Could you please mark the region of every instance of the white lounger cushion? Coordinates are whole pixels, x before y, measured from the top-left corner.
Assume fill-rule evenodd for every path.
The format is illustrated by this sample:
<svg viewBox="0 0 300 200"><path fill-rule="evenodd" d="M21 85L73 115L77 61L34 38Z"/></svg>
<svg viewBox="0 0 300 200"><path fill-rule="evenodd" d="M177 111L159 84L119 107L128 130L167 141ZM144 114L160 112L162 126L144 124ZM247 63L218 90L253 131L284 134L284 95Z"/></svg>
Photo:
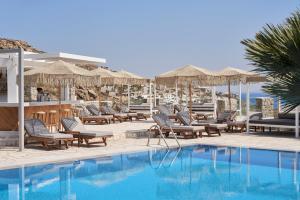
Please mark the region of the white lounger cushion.
<svg viewBox="0 0 300 200"><path fill-rule="evenodd" d="M227 124L209 124L208 127L216 128L219 129L223 129L227 128Z"/></svg>
<svg viewBox="0 0 300 200"><path fill-rule="evenodd" d="M33 136L38 137L52 139L67 139L71 138L69 139L73 138L73 135L71 134L55 133L51 133L47 134L37 134Z"/></svg>
<svg viewBox="0 0 300 200"><path fill-rule="evenodd" d="M24 121L24 126L26 131L30 136L42 138L55 139L64 139L73 138L73 135L71 134L64 134L56 132L57 133L50 133L46 126L41 120L37 119L29 119Z"/></svg>
<svg viewBox="0 0 300 200"><path fill-rule="evenodd" d="M73 118L75 119L77 123L75 127L73 127L72 131L76 131L81 132L78 134L82 135L94 137L100 137L109 136L113 136L113 132L109 131L101 131L87 130L78 117Z"/></svg>
<svg viewBox="0 0 300 200"><path fill-rule="evenodd" d="M113 133L109 131L92 131L84 130L86 131L81 131L80 134L81 135L89 136L94 137L109 137L113 136Z"/></svg>

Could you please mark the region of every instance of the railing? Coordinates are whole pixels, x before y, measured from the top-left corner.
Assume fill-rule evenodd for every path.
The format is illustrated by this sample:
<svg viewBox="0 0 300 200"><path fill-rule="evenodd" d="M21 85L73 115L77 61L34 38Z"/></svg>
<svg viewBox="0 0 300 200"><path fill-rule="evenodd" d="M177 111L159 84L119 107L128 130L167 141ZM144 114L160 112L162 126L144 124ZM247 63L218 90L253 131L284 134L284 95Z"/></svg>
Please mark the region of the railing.
<svg viewBox="0 0 300 200"><path fill-rule="evenodd" d="M169 149L170 147L168 144L162 131L162 128L161 127L157 125L154 125L149 128L148 137L147 146L150 146L150 140L152 131L160 133L159 134L159 138L158 145L161 145L161 140L162 138L167 148ZM177 143L179 148L181 148L181 146L176 135L173 130L172 127L167 127L171 130L170 134L171 133L175 139Z"/></svg>

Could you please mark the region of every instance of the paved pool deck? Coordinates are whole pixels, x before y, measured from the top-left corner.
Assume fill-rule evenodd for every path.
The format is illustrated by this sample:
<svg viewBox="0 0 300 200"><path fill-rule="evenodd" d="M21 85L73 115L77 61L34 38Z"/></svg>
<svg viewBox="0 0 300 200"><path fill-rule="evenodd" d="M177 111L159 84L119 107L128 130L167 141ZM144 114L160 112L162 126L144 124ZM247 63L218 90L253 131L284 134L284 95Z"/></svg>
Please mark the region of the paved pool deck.
<svg viewBox="0 0 300 200"><path fill-rule="evenodd" d="M58 150L45 150L42 148L27 148L22 152L12 148L0 149L0 169L4 169L13 168L31 165L61 162L98 157L123 153L143 151L162 148L162 146L157 145L158 139L152 137L150 146L147 146L147 138L143 137L135 137L137 133L142 133L155 123L149 119L148 121L126 122L107 125L86 125L87 128L91 130L110 130L114 132L114 137L108 141L108 146L105 147L100 144L88 148L83 146L79 148L77 146L73 146L68 149ZM279 136L276 134L257 134L235 133L225 133L221 136L196 138L197 139L179 139L179 141L182 146L199 144L241 147L250 148L269 149L289 151L300 151L300 139L293 138L292 135L284 134ZM174 139L171 138L166 140L170 146L175 147L177 146Z"/></svg>

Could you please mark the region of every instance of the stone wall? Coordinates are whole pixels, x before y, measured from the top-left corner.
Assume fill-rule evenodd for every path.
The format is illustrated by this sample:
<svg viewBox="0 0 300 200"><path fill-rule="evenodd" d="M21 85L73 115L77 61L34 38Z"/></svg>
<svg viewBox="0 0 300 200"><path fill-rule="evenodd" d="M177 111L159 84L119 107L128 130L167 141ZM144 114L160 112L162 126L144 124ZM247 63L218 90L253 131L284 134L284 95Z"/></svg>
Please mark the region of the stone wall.
<svg viewBox="0 0 300 200"><path fill-rule="evenodd" d="M263 118L272 117L274 117L274 102L273 98L267 97L259 97L261 98L256 98L256 111L258 112L262 112L262 114Z"/></svg>
<svg viewBox="0 0 300 200"><path fill-rule="evenodd" d="M217 102L217 112L223 112L225 110L229 110L229 102L228 97L218 97ZM234 98L231 98L231 110L238 110L238 99Z"/></svg>
<svg viewBox="0 0 300 200"><path fill-rule="evenodd" d="M217 113L221 113L224 112L225 108L225 101L221 99L218 99L216 105L217 103L217 111L216 109Z"/></svg>

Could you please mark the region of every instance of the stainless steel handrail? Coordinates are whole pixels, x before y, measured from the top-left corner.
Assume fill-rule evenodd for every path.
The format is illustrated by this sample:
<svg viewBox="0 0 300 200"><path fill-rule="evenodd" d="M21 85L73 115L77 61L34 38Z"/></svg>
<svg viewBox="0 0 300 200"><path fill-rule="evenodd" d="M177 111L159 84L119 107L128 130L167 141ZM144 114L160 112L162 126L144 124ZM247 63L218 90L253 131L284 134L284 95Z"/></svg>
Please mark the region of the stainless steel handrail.
<svg viewBox="0 0 300 200"><path fill-rule="evenodd" d="M154 125L149 128L148 138L147 145L148 147L150 144L150 139L152 130L158 130L159 134L159 138L158 145L161 145L161 139L163 139L163 140L166 145L168 149L170 148L168 144L162 131L163 129L163 127L161 127L158 125ZM181 148L181 146L176 135L173 130L171 126L168 126L170 127L166 127L171 130L171 133L175 139L177 143L179 148Z"/></svg>

